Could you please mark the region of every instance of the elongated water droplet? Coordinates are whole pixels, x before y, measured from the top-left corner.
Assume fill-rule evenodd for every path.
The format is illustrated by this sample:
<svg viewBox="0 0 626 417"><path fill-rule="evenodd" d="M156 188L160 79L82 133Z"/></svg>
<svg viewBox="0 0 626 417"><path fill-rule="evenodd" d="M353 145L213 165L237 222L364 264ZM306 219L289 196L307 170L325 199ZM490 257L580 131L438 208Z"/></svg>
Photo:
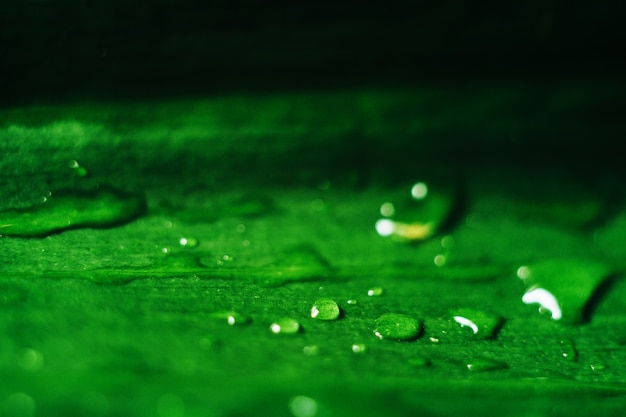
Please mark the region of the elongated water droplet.
<svg viewBox="0 0 626 417"><path fill-rule="evenodd" d="M374 330L375 336L382 340L383 339L403 341L412 340L418 338L421 332L421 324L418 320L404 314L388 313L379 317L376 321L376 326Z"/></svg>
<svg viewBox="0 0 626 417"><path fill-rule="evenodd" d="M311 317L316 319L323 320L336 320L340 315L340 309L336 302L329 298L322 298L317 300L316 300L311 310Z"/></svg>
<svg viewBox="0 0 626 417"><path fill-rule="evenodd" d="M351 349L353 353L361 354L366 352L367 348L367 347L365 344L361 343L356 343L352 345Z"/></svg>
<svg viewBox="0 0 626 417"><path fill-rule="evenodd" d="M517 275L526 285L526 291L521 300L527 304L539 304L541 312L548 311L553 319L569 323L579 323L587 319L585 315L585 308L596 290L611 274L610 268L605 264L590 260L578 259L559 259L555 260L548 260L534 264L520 267L517 271Z"/></svg>
<svg viewBox="0 0 626 417"><path fill-rule="evenodd" d="M466 366L468 370L475 372L481 372L505 369L508 367L505 363L489 359L481 358L477 358L467 362Z"/></svg>
<svg viewBox="0 0 626 417"><path fill-rule="evenodd" d="M240 325L244 325L248 324L253 320L248 316L244 315L234 311L220 311L214 312L209 314L209 317L220 320L222 320L231 326Z"/></svg>
<svg viewBox="0 0 626 417"><path fill-rule="evenodd" d="M282 318L271 324L270 329L272 333L279 334L296 334L300 332L300 325L298 321L294 319L290 318Z"/></svg>
<svg viewBox="0 0 626 417"><path fill-rule="evenodd" d="M493 337L496 331L502 322L502 319L498 316L481 310L469 308L459 308L450 311L450 315L454 321L458 323L460 326L468 328L477 338L486 339Z"/></svg>
<svg viewBox="0 0 626 417"><path fill-rule="evenodd" d="M570 340L561 340L559 343L561 347L561 350L563 358L567 359L567 360L576 362L578 359L578 353L576 349L575 348L574 343Z"/></svg>
<svg viewBox="0 0 626 417"><path fill-rule="evenodd" d="M125 223L141 215L146 210L145 201L140 197L124 193L115 189L102 186L94 191L62 191L55 193L43 204L24 209L0 211L0 235L25 237L44 236L70 229L85 227L109 227Z"/></svg>
<svg viewBox="0 0 626 417"><path fill-rule="evenodd" d="M384 292L383 288L381 287L376 286L369 289L368 288L367 294L368 296L373 297L382 295Z"/></svg>

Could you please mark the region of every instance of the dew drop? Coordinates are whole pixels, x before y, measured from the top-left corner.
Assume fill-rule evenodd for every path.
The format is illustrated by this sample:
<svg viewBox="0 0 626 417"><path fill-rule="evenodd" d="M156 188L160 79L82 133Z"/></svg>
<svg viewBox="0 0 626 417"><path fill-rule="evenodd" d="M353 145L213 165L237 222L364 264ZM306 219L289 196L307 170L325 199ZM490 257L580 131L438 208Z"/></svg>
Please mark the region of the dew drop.
<svg viewBox="0 0 626 417"><path fill-rule="evenodd" d="M561 353L563 357L564 358L570 361L576 362L578 359L578 353L574 345L574 343L570 340L562 340L559 342L561 349Z"/></svg>
<svg viewBox="0 0 626 417"><path fill-rule="evenodd" d="M395 213L395 208L392 202L386 202L381 205L380 210L379 209L380 213L383 217L392 217Z"/></svg>
<svg viewBox="0 0 626 417"><path fill-rule="evenodd" d="M181 246L189 248L193 248L197 246L199 242L197 238L193 237L184 237L180 238L179 242Z"/></svg>
<svg viewBox="0 0 626 417"><path fill-rule="evenodd" d="M595 261L576 258L570 259L552 259L521 267L517 269L517 274L523 281L526 286L526 291L522 298L523 302L527 304L539 304L541 312L549 311L553 319L569 323L581 323L589 318L584 316L586 308L593 295L598 288L611 274L611 270L607 265Z"/></svg>
<svg viewBox="0 0 626 417"><path fill-rule="evenodd" d="M380 339L403 341L413 340L419 337L421 330L421 324L418 320L404 314L388 313L379 317L376 321L376 326L374 330L375 336Z"/></svg>
<svg viewBox="0 0 626 417"><path fill-rule="evenodd" d="M216 319L225 321L228 325L233 326L245 325L249 324L252 320L249 316L241 314L237 312L233 311L220 311L209 314L209 317Z"/></svg>
<svg viewBox="0 0 626 417"><path fill-rule="evenodd" d="M355 299L349 299L345 302L350 305L354 305L358 304L358 301Z"/></svg>
<svg viewBox="0 0 626 417"><path fill-rule="evenodd" d="M146 207L144 199L109 187L100 186L96 191L62 191L54 193L45 203L24 209L0 211L0 234L7 236L30 237L44 236L70 229L86 227L110 227L127 223L144 213Z"/></svg>
<svg viewBox="0 0 626 417"><path fill-rule="evenodd" d="M470 329L477 338L486 339L492 338L502 323L501 317L481 310L469 308L452 309L449 313L453 320L463 327Z"/></svg>
<svg viewBox="0 0 626 417"><path fill-rule="evenodd" d="M356 344L352 344L351 349L353 353L361 354L366 352L367 348L367 347L365 344L361 343L354 343Z"/></svg>
<svg viewBox="0 0 626 417"><path fill-rule="evenodd" d="M316 300L311 310L311 317L316 319L323 320L336 320L340 315L340 309L337 303L333 299L327 298L321 298Z"/></svg>
<svg viewBox="0 0 626 417"><path fill-rule="evenodd" d="M270 329L274 334L296 334L300 332L301 327L298 321L294 319L290 318L282 318L271 324Z"/></svg>
<svg viewBox="0 0 626 417"><path fill-rule="evenodd" d="M378 286L377 286L369 289L368 288L367 295L371 297L381 296L384 292L383 288Z"/></svg>
<svg viewBox="0 0 626 417"><path fill-rule="evenodd" d="M418 200L423 200L428 194L428 187L426 183L422 182L417 182L412 186L411 191L411 195L413 199Z"/></svg>

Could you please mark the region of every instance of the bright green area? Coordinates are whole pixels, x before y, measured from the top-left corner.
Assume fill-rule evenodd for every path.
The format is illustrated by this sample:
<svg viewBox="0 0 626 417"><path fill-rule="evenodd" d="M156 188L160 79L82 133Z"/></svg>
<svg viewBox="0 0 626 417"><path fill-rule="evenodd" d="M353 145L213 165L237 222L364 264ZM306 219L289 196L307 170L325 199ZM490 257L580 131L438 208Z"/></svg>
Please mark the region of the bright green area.
<svg viewBox="0 0 626 417"><path fill-rule="evenodd" d="M1 237L0 246L0 415L178 416L295 415L314 412L315 416L374 415L544 415L614 414L626 408L626 283L623 279L626 239L626 212L617 178L610 171L574 172L555 164L533 167L499 153L520 130L551 133L585 128L584 120L564 117L607 94L600 86L553 89L539 102L544 119L526 122L524 109L535 103L533 90L521 87L432 88L402 91L356 91L131 103L64 105L0 110L0 210L12 216L11 225L33 218L55 226L33 234L56 232L46 237ZM419 180L448 196L427 217L450 214L450 222L433 237L417 244L380 237L375 228L383 202L391 202L420 216L420 205L398 203ZM523 265L563 303L563 320L556 320L521 301L527 287L518 276ZM146 211L139 215L126 199L129 195L145 198ZM51 206L56 190L75 190L63 204ZM128 195L87 193L96 187L124 190ZM477 324L478 334L453 319L458 314ZM84 220L68 231L57 225L76 216ZM335 320L311 318L314 304L322 312ZM376 329L389 336L379 340ZM584 320L564 320L568 314Z"/></svg>

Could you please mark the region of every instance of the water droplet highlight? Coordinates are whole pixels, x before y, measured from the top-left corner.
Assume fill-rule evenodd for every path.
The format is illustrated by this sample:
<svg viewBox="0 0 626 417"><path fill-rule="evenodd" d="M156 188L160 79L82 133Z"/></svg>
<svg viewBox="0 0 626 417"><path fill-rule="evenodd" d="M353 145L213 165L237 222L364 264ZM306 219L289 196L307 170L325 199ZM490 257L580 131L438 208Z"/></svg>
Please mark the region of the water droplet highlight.
<svg viewBox="0 0 626 417"><path fill-rule="evenodd" d="M588 319L585 315L585 310L591 298L602 282L609 278L612 271L607 265L596 261L575 258L571 259L553 259L518 268L517 275L526 284L526 291L521 300L527 304L539 304L541 312L549 311L552 319L570 323L579 323Z"/></svg>
<svg viewBox="0 0 626 417"><path fill-rule="evenodd" d="M333 300L329 298L322 298L317 300L316 300L311 310L311 317L315 319L322 320L335 320L339 318L340 314L340 309L337 303Z"/></svg>
<svg viewBox="0 0 626 417"><path fill-rule="evenodd" d="M191 248L192 248L196 247L199 243L198 239L193 237L181 237L179 241L180 245L184 247Z"/></svg>
<svg viewBox="0 0 626 417"><path fill-rule="evenodd" d="M369 289L368 288L367 295L370 297L381 296L384 292L383 288L381 287L376 286Z"/></svg>
<svg viewBox="0 0 626 417"><path fill-rule="evenodd" d="M479 358L467 362L466 366L469 371L476 372L483 372L497 370L505 369L508 367L505 363L489 359Z"/></svg>
<svg viewBox="0 0 626 417"><path fill-rule="evenodd" d="M351 347L352 352L354 353L361 354L366 352L367 348L368 347L364 344L360 343L356 343L351 346Z"/></svg>
<svg viewBox="0 0 626 417"><path fill-rule="evenodd" d="M220 320L224 320L228 325L232 326L239 325L245 325L249 324L252 320L249 316L233 311L217 311L219 312L214 312L209 315L209 317Z"/></svg>
<svg viewBox="0 0 626 417"><path fill-rule="evenodd" d="M272 333L277 334L296 334L300 332L301 327L298 321L294 319L290 318L283 318L271 324L270 329Z"/></svg>
<svg viewBox="0 0 626 417"><path fill-rule="evenodd" d="M388 313L379 317L376 321L376 326L374 330L374 333L376 337L382 340L387 339L387 340L408 341L418 338L421 332L421 324L418 320L404 314Z"/></svg>
<svg viewBox="0 0 626 417"><path fill-rule="evenodd" d="M481 310L469 308L452 309L449 313L453 320L458 323L461 327L465 327L471 330L476 337L483 339L488 339L493 337L502 323L501 317Z"/></svg>

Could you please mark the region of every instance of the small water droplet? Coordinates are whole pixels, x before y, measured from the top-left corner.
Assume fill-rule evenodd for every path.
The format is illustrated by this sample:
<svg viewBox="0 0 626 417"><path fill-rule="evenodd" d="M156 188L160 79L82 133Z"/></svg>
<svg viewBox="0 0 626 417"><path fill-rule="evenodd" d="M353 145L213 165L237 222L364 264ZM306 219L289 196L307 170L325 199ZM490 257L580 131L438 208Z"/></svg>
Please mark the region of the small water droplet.
<svg viewBox="0 0 626 417"><path fill-rule="evenodd" d="M71 160L68 164L69 168L73 170L74 174L79 177L85 177L88 175L88 171L84 166L80 165L78 161L74 160Z"/></svg>
<svg viewBox="0 0 626 417"><path fill-rule="evenodd" d="M365 344L361 343L354 343L356 344L352 344L351 349L353 353L361 354L366 352L367 348L367 347Z"/></svg>
<svg viewBox="0 0 626 417"><path fill-rule="evenodd" d="M466 327L470 329L476 337L484 339L492 338L502 322L502 319L498 316L481 310L469 308L452 309L449 313L453 320L463 327Z"/></svg>
<svg viewBox="0 0 626 417"><path fill-rule="evenodd" d="M373 287L368 290L367 295L371 297L378 296L382 295L384 292L383 288L378 286L374 287Z"/></svg>
<svg viewBox="0 0 626 417"><path fill-rule="evenodd" d="M279 334L296 334L300 332L301 327L298 321L294 319L290 318L282 318L271 324L270 329L272 333Z"/></svg>
<svg viewBox="0 0 626 417"><path fill-rule="evenodd" d="M337 303L333 300L329 298L321 298L316 300L314 304L311 309L311 317L316 319L323 320L336 320L340 315L340 309Z"/></svg>
<svg viewBox="0 0 626 417"><path fill-rule="evenodd" d="M418 200L423 200L428 194L428 187L426 183L422 182L417 182L412 186L411 191L411 195L413 199Z"/></svg>
<svg viewBox="0 0 626 417"><path fill-rule="evenodd" d="M374 330L374 333L377 338L382 339L404 341L412 340L418 338L421 332L421 324L418 320L404 314L388 313L379 317L376 321L376 326Z"/></svg>
<svg viewBox="0 0 626 417"><path fill-rule="evenodd" d="M576 349L575 348L574 343L570 340L562 340L559 342L561 349L562 357L568 360L576 362L578 359L578 353Z"/></svg>
<svg viewBox="0 0 626 417"><path fill-rule="evenodd" d="M390 202L386 202L381 205L380 210L379 209L380 213L383 217L392 217L395 213L395 209L394 205Z"/></svg>
<svg viewBox="0 0 626 417"><path fill-rule="evenodd" d="M294 417L316 417L318 410L318 406L317 401L310 397L301 395L293 397L289 400L288 407L290 411Z"/></svg>
<svg viewBox="0 0 626 417"><path fill-rule="evenodd" d="M193 237L184 237L180 238L179 242L181 246L189 248L193 248L197 246L199 242L197 238Z"/></svg>
<svg viewBox="0 0 626 417"><path fill-rule="evenodd" d="M446 256L442 254L439 254L435 256L434 260L434 264L439 267L441 267L445 265L446 263Z"/></svg>
<svg viewBox="0 0 626 417"><path fill-rule="evenodd" d="M440 242L442 248L447 249L449 250L453 248L455 244L455 240L452 236L448 235L447 235L443 237L442 238Z"/></svg>
<svg viewBox="0 0 626 417"><path fill-rule="evenodd" d="M345 302L350 305L354 305L358 304L358 301L355 299L349 299Z"/></svg>
<svg viewBox="0 0 626 417"><path fill-rule="evenodd" d="M601 371L605 369L607 367L603 364L595 363L597 364L591 364L590 366L591 370L595 372L597 371Z"/></svg>
<svg viewBox="0 0 626 417"><path fill-rule="evenodd" d="M227 324L231 326L240 325L244 325L248 324L253 320L249 316L233 311L219 311L217 312L209 313L209 317L220 320L224 320Z"/></svg>
<svg viewBox="0 0 626 417"><path fill-rule="evenodd" d="M483 372L497 370L505 369L508 367L505 363L489 359L479 358L475 359L467 362L466 366L468 370L475 372Z"/></svg>

